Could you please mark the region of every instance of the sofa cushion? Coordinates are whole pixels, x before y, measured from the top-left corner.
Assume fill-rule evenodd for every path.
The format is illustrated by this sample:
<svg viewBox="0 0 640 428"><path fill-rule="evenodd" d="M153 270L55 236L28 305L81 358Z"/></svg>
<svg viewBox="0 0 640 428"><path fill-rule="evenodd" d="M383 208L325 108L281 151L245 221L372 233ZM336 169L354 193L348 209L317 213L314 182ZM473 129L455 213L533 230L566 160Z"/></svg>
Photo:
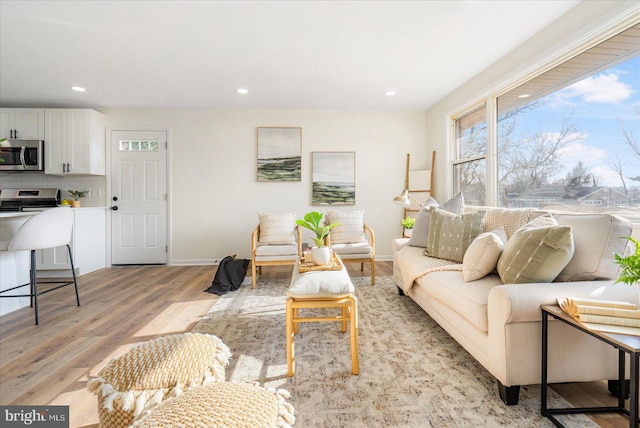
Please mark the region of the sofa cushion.
<svg viewBox="0 0 640 428"><path fill-rule="evenodd" d="M257 259L262 256L294 256L296 259L298 256L298 248L297 244L285 245L280 245L258 244L256 247L255 255Z"/></svg>
<svg viewBox="0 0 640 428"><path fill-rule="evenodd" d="M462 262L464 254L471 243L482 231L482 221L486 212L482 211L458 215L449 212L438 208L431 207L429 233L427 247L425 251L426 255L433 257Z"/></svg>
<svg viewBox="0 0 640 428"><path fill-rule="evenodd" d="M296 226L296 214L294 213L279 214L265 213L260 212L259 215L260 229L259 242L266 244L284 245L289 244L296 244L295 230Z"/></svg>
<svg viewBox="0 0 640 428"><path fill-rule="evenodd" d="M480 331L488 332L488 309L487 305L489 293L494 287L502 285L499 277L495 274L491 274L471 283L465 283L462 279L461 271L437 271L428 274L418 280L419 284L428 291L430 297L438 300L459 314Z"/></svg>
<svg viewBox="0 0 640 428"><path fill-rule="evenodd" d="M630 221L624 218L609 214L553 214L553 216L560 225L566 225L572 227L575 249L574 256L558 276L555 281L587 281L601 279L615 279L618 275L618 266L614 264L614 253L623 254L628 241L622 237L629 236L632 232L632 225Z"/></svg>
<svg viewBox="0 0 640 428"><path fill-rule="evenodd" d="M464 207L464 200L461 192L456 195L441 205L433 198L431 197L424 203L417 216L409 242L409 245L419 247L426 248L428 243L428 238L430 222L430 207L437 207L455 214L461 214Z"/></svg>
<svg viewBox="0 0 640 428"><path fill-rule="evenodd" d="M531 221L517 231L507 242L503 250L497 265L499 275L504 284L550 282L554 280L570 260L574 252L573 237L571 227L567 226L560 226L551 216L542 216Z"/></svg>
<svg viewBox="0 0 640 428"><path fill-rule="evenodd" d="M463 260L463 278L465 282L474 281L483 277L495 270L499 258L507 240L507 235L503 227L492 231L480 234L471 244L464 255Z"/></svg>
<svg viewBox="0 0 640 428"><path fill-rule="evenodd" d="M347 212L330 210L327 213L327 221L329 224L334 223L340 223L339 225L332 228L330 234L331 245L338 244L367 242L364 231L364 224L363 220L364 212L363 210L356 210Z"/></svg>
<svg viewBox="0 0 640 428"><path fill-rule="evenodd" d="M371 255L372 251L372 248L367 241L358 243L338 244L332 244L331 249L338 254L342 256L345 255L355 255L353 254L362 255Z"/></svg>

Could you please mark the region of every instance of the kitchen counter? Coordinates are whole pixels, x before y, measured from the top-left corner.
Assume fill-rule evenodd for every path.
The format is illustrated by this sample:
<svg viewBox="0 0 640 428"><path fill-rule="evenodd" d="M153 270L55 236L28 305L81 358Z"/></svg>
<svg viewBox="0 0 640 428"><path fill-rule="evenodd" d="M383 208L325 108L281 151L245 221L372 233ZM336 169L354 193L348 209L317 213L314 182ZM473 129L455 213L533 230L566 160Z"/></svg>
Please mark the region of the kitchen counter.
<svg viewBox="0 0 640 428"><path fill-rule="evenodd" d="M0 212L0 219L9 218L29 217L35 215L40 211L30 211L28 212ZM67 207L73 211L84 210L104 210L107 208L103 206L101 207L83 207L77 208ZM1 239L2 240L6 239L3 236Z"/></svg>
<svg viewBox="0 0 640 428"><path fill-rule="evenodd" d="M0 219L6 218L10 218L29 217L38 213L35 212L0 212ZM4 237L1 239L4 240Z"/></svg>

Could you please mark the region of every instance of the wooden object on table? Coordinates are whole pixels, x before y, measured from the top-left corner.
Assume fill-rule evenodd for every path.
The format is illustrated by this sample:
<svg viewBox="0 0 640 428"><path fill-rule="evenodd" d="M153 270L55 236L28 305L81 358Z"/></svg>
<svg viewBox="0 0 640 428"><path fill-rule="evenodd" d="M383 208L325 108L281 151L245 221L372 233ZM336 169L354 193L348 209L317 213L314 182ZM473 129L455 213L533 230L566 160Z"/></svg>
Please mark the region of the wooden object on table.
<svg viewBox="0 0 640 428"><path fill-rule="evenodd" d="M343 265L339 258L337 257L336 253L332 251L331 254L331 259L329 263L325 265L317 265L312 261L307 261L306 258L300 261L298 267L298 272L303 273L313 271L338 271L342 269Z"/></svg>

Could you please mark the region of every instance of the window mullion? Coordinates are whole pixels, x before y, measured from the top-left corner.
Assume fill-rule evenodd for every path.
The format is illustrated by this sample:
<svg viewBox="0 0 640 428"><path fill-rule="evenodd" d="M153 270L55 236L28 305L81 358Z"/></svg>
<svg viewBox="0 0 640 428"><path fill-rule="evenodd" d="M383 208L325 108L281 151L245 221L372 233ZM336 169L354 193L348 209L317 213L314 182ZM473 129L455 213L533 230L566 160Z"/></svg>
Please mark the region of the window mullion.
<svg viewBox="0 0 640 428"><path fill-rule="evenodd" d="M486 101L487 108L486 111L487 135L487 155L486 160L487 164L486 173L486 197L485 204L488 206L498 206L498 166L497 143L497 97L488 97Z"/></svg>

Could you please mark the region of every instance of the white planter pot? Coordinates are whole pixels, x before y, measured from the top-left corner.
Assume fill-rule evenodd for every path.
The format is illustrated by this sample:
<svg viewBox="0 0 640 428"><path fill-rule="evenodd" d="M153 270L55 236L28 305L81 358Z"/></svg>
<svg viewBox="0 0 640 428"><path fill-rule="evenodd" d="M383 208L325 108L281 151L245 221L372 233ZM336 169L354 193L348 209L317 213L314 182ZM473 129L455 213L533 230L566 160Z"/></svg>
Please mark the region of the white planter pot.
<svg viewBox="0 0 640 428"><path fill-rule="evenodd" d="M329 263L331 255L331 250L327 247L313 247L311 250L312 259L315 265L325 265Z"/></svg>
<svg viewBox="0 0 640 428"><path fill-rule="evenodd" d="M404 229L404 235L407 237L411 237L412 233L412 230L414 229Z"/></svg>

